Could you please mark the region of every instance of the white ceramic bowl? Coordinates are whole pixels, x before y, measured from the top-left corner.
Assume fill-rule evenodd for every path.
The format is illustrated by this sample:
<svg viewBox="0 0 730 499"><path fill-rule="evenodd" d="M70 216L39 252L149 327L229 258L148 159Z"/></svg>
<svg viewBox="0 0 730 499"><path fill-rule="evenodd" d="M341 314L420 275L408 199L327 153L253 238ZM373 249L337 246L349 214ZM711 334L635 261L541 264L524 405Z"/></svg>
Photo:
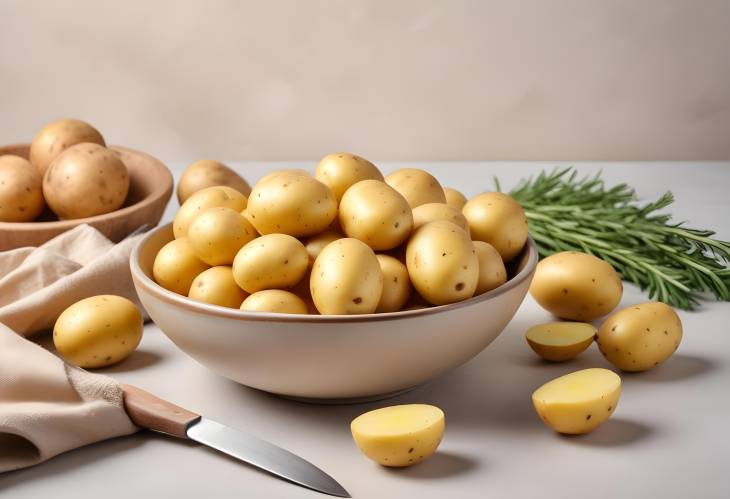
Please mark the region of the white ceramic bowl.
<svg viewBox="0 0 730 499"><path fill-rule="evenodd" d="M290 397L336 401L359 400L382 397L406 390L465 363L484 349L496 338L512 318L525 297L538 260L536 247L531 240L513 265L511 280L497 289L462 302L437 307L391 313L343 316L295 315L247 312L196 302L158 286L152 279L152 266L158 250L173 238L171 224L152 231L141 240L131 255L131 271L140 300L159 327L176 345L196 360L221 375L247 386Z"/></svg>

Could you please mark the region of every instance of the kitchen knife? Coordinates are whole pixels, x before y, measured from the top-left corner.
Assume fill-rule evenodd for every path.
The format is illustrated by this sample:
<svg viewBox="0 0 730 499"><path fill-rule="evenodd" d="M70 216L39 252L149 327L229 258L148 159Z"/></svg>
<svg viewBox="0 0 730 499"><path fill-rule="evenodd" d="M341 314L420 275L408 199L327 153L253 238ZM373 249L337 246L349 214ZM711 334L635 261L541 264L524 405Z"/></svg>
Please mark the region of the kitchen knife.
<svg viewBox="0 0 730 499"><path fill-rule="evenodd" d="M293 483L317 491L334 496L343 497L350 497L347 491L330 476L312 464L288 451L256 437L239 431L203 417L159 398L139 388L128 385L122 385L124 392L124 404L128 415L136 425L155 431L182 438L194 440Z"/></svg>

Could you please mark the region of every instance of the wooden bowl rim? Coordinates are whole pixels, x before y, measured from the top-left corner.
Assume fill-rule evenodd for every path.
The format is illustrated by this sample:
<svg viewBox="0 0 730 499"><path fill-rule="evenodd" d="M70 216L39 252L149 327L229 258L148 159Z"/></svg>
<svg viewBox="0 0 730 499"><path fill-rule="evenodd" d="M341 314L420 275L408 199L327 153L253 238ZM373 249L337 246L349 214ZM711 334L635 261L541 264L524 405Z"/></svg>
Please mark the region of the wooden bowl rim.
<svg viewBox="0 0 730 499"><path fill-rule="evenodd" d="M153 204L165 196L168 190L173 188L174 181L170 170L158 159L147 153L123 146L111 145L107 148L146 157L154 168L165 174L165 180L154 186L153 190L144 198L133 204L109 213L83 218L63 220L32 222L0 222L0 229L26 231L36 230L38 231L56 229L67 230L81 224L91 224L125 218L128 215ZM11 144L0 146L0 149L21 148L28 148L31 144Z"/></svg>

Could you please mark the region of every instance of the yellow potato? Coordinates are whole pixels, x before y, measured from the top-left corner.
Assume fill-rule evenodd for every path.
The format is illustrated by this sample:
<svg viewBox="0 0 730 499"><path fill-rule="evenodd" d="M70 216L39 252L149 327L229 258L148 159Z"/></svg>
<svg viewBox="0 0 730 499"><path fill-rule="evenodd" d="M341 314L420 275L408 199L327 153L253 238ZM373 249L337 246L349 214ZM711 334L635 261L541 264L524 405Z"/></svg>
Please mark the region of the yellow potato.
<svg viewBox="0 0 730 499"><path fill-rule="evenodd" d="M381 181L373 180L364 180L354 185L347 190L341 200L339 208L339 220L342 229L347 236L361 240L375 250L386 250L394 248L404 242L410 234L413 226L413 215L407 201L394 189Z"/></svg>
<svg viewBox="0 0 730 499"><path fill-rule="evenodd" d="M216 186L228 186L238 191L246 197L250 194L251 188L247 182L243 178L230 168L221 162L213 160L198 160L187 167L180 178L177 189L177 194L178 200L181 205L193 194L205 188Z"/></svg>
<svg viewBox="0 0 730 499"><path fill-rule="evenodd" d="M592 321L612 311L621 300L623 288L620 276L608 263L592 255L571 251L557 253L549 256L538 263L530 289L533 298L544 308L560 318L579 321Z"/></svg>
<svg viewBox="0 0 730 499"><path fill-rule="evenodd" d="M443 188L435 178L427 172L423 170L412 168L405 168L396 171L385 178L385 182L401 194L412 208L428 203L446 203L446 198Z"/></svg>
<svg viewBox="0 0 730 499"><path fill-rule="evenodd" d="M310 265L307 271L299 282L289 290L303 301L307 308L308 314L319 315L319 312L315 305L312 297L310 288L311 270L313 264L310 260Z"/></svg>
<svg viewBox="0 0 730 499"><path fill-rule="evenodd" d="M445 416L442 410L434 406L422 404L409 404L382 408L367 412L354 419L351 424L351 433L358 448L370 459L383 466L396 467L410 466L428 458L435 453L442 439L445 428Z"/></svg>
<svg viewBox="0 0 730 499"><path fill-rule="evenodd" d="M261 179L252 190L247 209L254 225L260 234L282 233L298 237L314 235L327 229L337 215L337 202L331 188L307 174L296 170L290 170L270 174Z"/></svg>
<svg viewBox="0 0 730 499"><path fill-rule="evenodd" d="M241 288L250 293L266 289L275 289L290 288L296 285L303 277L309 265L309 256L303 244L294 237L284 234L267 234L259 237L251 241L240 249L233 262L233 272L235 280Z"/></svg>
<svg viewBox="0 0 730 499"><path fill-rule="evenodd" d="M546 360L557 362L569 360L574 358L588 348L594 340L596 333L596 328L589 323L573 322L556 322L552 323L540 324L528 329L525 336L528 343L535 353Z"/></svg>
<svg viewBox="0 0 730 499"><path fill-rule="evenodd" d="M314 262L310 282L311 293L315 306L322 315L345 314L368 314L376 311L383 289L383 275L377 258L372 249L360 240L352 238L345 238L334 241L324 248Z"/></svg>
<svg viewBox="0 0 730 499"><path fill-rule="evenodd" d="M69 307L59 316L54 326L53 337L54 344L58 352L67 362L83 368L97 368L111 365L128 357L136 348L141 340L143 329L143 318L135 304L123 297L112 295L99 295L80 300Z"/></svg>
<svg viewBox="0 0 730 499"><path fill-rule="evenodd" d="M45 206L42 190L42 178L36 169L25 159L15 155L2 155L0 159L0 222L30 222L41 214Z"/></svg>
<svg viewBox="0 0 730 499"><path fill-rule="evenodd" d="M43 194L50 209L62 219L78 219L112 212L122 207L128 192L130 181L126 167L116 152L97 144L81 143L68 148L58 155L48 167L43 180Z"/></svg>
<svg viewBox="0 0 730 499"><path fill-rule="evenodd" d="M497 192L487 192L479 195L467 202L462 211L469 224L472 239L487 242L496 248L504 261L508 262L520 253L528 237L528 224L523 208L511 197L505 194Z"/></svg>
<svg viewBox="0 0 730 499"><path fill-rule="evenodd" d="M383 288L380 300L376 309L376 313L399 311L409 299L411 292L411 285L409 275L406 266L400 261L392 256L379 254L377 257L383 276Z"/></svg>
<svg viewBox="0 0 730 499"><path fill-rule="evenodd" d="M468 233L469 229L468 223L461 211L444 203L425 203L413 209L413 231L425 224L433 221L442 220L450 221L463 229Z"/></svg>
<svg viewBox="0 0 730 499"><path fill-rule="evenodd" d="M479 262L472 242L465 231L453 223L446 221L435 221L422 226L413 234L408 242L406 253L406 263L411 282L421 296L433 305L441 305L464 300L473 296L479 279Z"/></svg>
<svg viewBox="0 0 730 499"><path fill-rule="evenodd" d="M210 267L196 256L187 238L179 238L168 243L157 253L153 266L153 277L158 284L169 290L182 295L187 296L193 281L198 275Z"/></svg>
<svg viewBox="0 0 730 499"><path fill-rule="evenodd" d="M446 204L460 211L460 213L468 199L459 191L455 189L447 187L444 187L444 192L446 199Z"/></svg>
<svg viewBox="0 0 730 499"><path fill-rule="evenodd" d="M215 186L203 189L195 193L186 200L177 212L173 224L173 230L175 238L185 237L191 224L196 216L206 209L214 207L225 207L240 212L246 208L247 202L247 198L237 190L227 186Z"/></svg>
<svg viewBox="0 0 730 499"><path fill-rule="evenodd" d="M68 148L81 143L93 143L105 147L106 145L103 137L94 127L87 123L76 119L64 119L47 124L41 129L32 141L29 154L31 163L43 177L48 167L55 158Z"/></svg>
<svg viewBox="0 0 730 499"><path fill-rule="evenodd" d="M248 294L237 285L233 277L231 267L227 266L216 266L208 269L197 276L192 283L188 296L192 299L201 302L232 308L239 308Z"/></svg>
<svg viewBox="0 0 730 499"><path fill-rule="evenodd" d="M315 171L315 178L330 187L334 194L338 202L349 187L360 181L370 179L382 181L384 180L383 176L379 169L369 161L359 156L348 153L334 153L324 157L318 164Z"/></svg>
<svg viewBox="0 0 730 499"><path fill-rule="evenodd" d="M308 309L306 303L296 295L289 291L274 289L268 289L255 292L245 299L241 305L241 310L260 312L280 313L289 314L308 314Z"/></svg>
<svg viewBox="0 0 730 499"><path fill-rule="evenodd" d="M205 210L195 217L188 230L187 238L193 251L198 258L207 264L212 266L232 264L235 257L239 250L257 236L256 231L246 219L238 212L232 209L224 207L213 207Z"/></svg>
<svg viewBox="0 0 730 499"><path fill-rule="evenodd" d="M614 411L618 403L621 391L621 378L609 369L592 368L571 373L555 379L538 388L532 395L533 404L540 418L547 426L560 433L569 434L582 434L592 431L605 422Z"/></svg>
<svg viewBox="0 0 730 499"><path fill-rule="evenodd" d="M330 243L338 239L345 237L340 233L332 229L329 229L316 235L307 238L304 244L310 259L310 264L312 264L321 251Z"/></svg>
<svg viewBox="0 0 730 499"><path fill-rule="evenodd" d="M496 288L503 284L507 281L507 274L504 263L496 249L491 245L482 241L473 241L473 245L479 262L479 276L476 290L474 294L478 295Z"/></svg>
<svg viewBox="0 0 730 499"><path fill-rule="evenodd" d="M625 371L644 371L655 367L669 358L679 346L683 334L682 325L678 315L670 306L660 302L648 302L622 309L609 316L599 328L596 339L599 349L609 362Z"/></svg>

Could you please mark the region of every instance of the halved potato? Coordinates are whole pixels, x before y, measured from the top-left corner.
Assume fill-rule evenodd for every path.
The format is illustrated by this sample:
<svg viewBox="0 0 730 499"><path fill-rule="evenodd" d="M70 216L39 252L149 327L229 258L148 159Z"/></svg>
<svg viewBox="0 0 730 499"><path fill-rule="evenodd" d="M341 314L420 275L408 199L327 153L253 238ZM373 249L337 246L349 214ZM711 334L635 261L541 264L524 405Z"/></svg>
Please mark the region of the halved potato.
<svg viewBox="0 0 730 499"><path fill-rule="evenodd" d="M600 368L592 368L571 373L557 378L543 385L534 392L532 396L533 404L540 418L547 426L560 433L571 434L581 434L590 432L606 421L615 410L620 396L621 388L621 378L612 371Z"/></svg>
<svg viewBox="0 0 730 499"><path fill-rule="evenodd" d="M525 336L530 347L541 357L547 360L558 362L572 359L589 347L593 341L596 334L596 328L589 323L573 322L555 322L536 325L528 329Z"/></svg>
<svg viewBox="0 0 730 499"><path fill-rule="evenodd" d="M381 465L392 467L401 467L413 465L431 456L436 450L443 436L445 425L445 418L442 410L434 406L422 404L409 404L382 408L362 414L351 422L351 430L355 443L366 456Z"/></svg>

